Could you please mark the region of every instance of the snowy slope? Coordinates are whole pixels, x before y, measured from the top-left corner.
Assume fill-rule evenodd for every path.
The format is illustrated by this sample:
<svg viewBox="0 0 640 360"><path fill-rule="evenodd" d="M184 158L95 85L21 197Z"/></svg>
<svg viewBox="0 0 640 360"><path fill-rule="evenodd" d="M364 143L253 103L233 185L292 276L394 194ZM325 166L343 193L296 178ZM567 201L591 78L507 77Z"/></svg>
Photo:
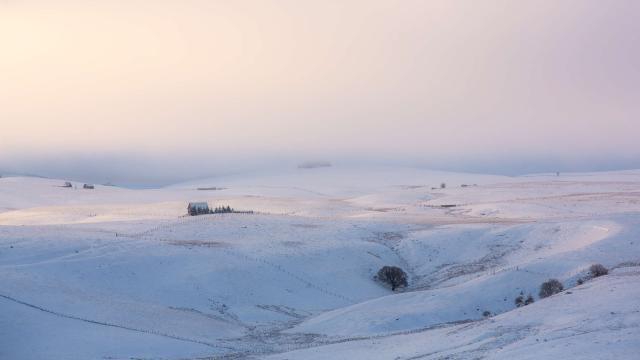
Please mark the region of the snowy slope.
<svg viewBox="0 0 640 360"><path fill-rule="evenodd" d="M620 270L549 298L504 314L481 321L386 337L368 337L271 356L269 359L425 359L636 359L640 345L640 306L636 300L640 295L640 268L634 267Z"/></svg>
<svg viewBox="0 0 640 360"><path fill-rule="evenodd" d="M513 335L521 346L541 333L560 334L564 329L543 312L550 305L557 314L568 311L560 296L540 301L536 295L541 282L554 276L572 290L584 288L592 299L581 305L584 311L566 319L579 332L585 330L591 335L555 341L558 347L583 345L595 339L608 344L624 358L630 348L640 349L640 343L621 333L598 328L591 334L585 318L611 329L610 318L593 304L614 300L600 296L611 289L637 285L637 276L617 270L610 276L573 288L593 262L610 267L640 261L640 171L585 174L537 175L513 177L438 172L406 168L344 168L336 167L238 175L195 181L161 189L133 190L102 186L89 190L58 187L65 181L24 177L0 178L0 325L0 359L57 359L200 358L210 356L260 357L282 352L282 358L304 358L331 354L330 358L387 358L446 353L438 347L451 340L452 358L498 357ZM409 287L396 293L373 279L378 269L385 265L400 266L409 273ZM184 217L188 201L208 201L212 206L225 205L257 213ZM536 296L536 304L516 310L513 300L520 292ZM639 328L632 322L625 328L634 336ZM506 354L516 354L526 348L513 346ZM615 304L632 312L634 303ZM483 321L485 310L497 316ZM612 342L613 335L620 336L619 346Z"/></svg>
<svg viewBox="0 0 640 360"><path fill-rule="evenodd" d="M476 225L444 229L438 228L427 232L421 231L418 239L403 240L396 248L412 270L414 287L426 286L434 289L407 292L383 297L325 313L309 319L288 331L343 336L369 336L418 329L443 323L482 319L484 310L495 314L515 309L514 300L521 292L535 295L540 284L550 278L558 278L568 286L574 286L578 276L584 276L592 263L600 262L610 266L640 259L640 242L629 243L629 238L640 238L640 224L636 218L618 218L616 223L610 220L600 222L558 223L543 225L520 225L497 231L495 225L488 229ZM616 227L623 227L632 231L619 234ZM432 258L424 259L425 253ZM450 246L456 241L459 246Z"/></svg>

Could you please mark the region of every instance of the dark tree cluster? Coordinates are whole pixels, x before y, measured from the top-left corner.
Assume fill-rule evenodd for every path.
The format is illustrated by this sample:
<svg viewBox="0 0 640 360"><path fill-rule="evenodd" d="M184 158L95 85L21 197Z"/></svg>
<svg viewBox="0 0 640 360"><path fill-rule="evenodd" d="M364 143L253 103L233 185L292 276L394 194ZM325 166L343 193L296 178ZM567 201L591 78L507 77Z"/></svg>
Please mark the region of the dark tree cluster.
<svg viewBox="0 0 640 360"><path fill-rule="evenodd" d="M222 206L216 207L213 211L214 214L225 213L230 213L234 212L234 209L227 205L228 206Z"/></svg>
<svg viewBox="0 0 640 360"><path fill-rule="evenodd" d="M387 283L391 285L392 291L399 287L405 287L408 285L407 276L405 272L401 268L393 266L384 266L379 270L377 274L377 278L381 281Z"/></svg>

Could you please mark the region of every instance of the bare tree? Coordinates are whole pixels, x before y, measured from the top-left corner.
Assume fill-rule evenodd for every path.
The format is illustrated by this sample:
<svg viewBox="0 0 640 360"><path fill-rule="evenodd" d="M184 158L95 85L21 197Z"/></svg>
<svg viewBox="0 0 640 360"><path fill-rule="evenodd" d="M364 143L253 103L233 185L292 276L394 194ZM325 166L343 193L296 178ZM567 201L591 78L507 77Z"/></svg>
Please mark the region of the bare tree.
<svg viewBox="0 0 640 360"><path fill-rule="evenodd" d="M391 285L393 291L400 286L405 287L408 285L407 276L405 272L401 268L393 266L384 266L378 271L377 276L378 279Z"/></svg>

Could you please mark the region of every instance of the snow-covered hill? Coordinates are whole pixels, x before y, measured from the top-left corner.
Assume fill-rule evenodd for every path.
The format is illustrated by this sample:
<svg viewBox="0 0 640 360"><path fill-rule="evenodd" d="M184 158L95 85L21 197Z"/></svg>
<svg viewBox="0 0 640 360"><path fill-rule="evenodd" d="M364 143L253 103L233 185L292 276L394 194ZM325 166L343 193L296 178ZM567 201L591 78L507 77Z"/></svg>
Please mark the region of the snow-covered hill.
<svg viewBox="0 0 640 360"><path fill-rule="evenodd" d="M65 180L18 177L0 178L0 359L91 359L245 357L366 359L377 358L603 358L632 359L640 349L640 309L634 300L640 287L640 171L580 174L548 174L514 177L438 172L407 168L350 168L330 167L238 175L195 181L161 189L133 190L101 185L92 190L59 187ZM373 278L383 265L399 266L409 274L409 287L394 292ZM188 201L207 201L212 206L227 205L256 213L185 216ZM550 278L558 278L568 290L551 298L538 299L539 284ZM575 287L595 262L615 270L610 274ZM517 309L513 300L520 294L533 294L536 303Z"/></svg>
<svg viewBox="0 0 640 360"><path fill-rule="evenodd" d="M640 267L617 269L610 275L593 280L585 284L535 303L488 319L449 326L436 326L431 329L388 336L354 338L331 345L319 346L268 357L272 359L473 359L633 359L637 357L639 346L640 308L636 300L640 295Z"/></svg>

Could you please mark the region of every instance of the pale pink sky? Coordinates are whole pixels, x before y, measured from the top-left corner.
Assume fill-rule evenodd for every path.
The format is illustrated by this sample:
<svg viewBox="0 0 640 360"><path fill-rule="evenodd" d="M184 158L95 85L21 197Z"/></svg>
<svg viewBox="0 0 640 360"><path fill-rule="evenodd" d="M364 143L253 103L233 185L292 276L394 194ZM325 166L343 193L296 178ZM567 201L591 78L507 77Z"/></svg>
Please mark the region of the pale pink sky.
<svg viewBox="0 0 640 360"><path fill-rule="evenodd" d="M0 168L26 156L34 158L83 152L103 156L127 153L147 157L180 156L202 151L227 151L251 158L252 154L275 156L294 153L303 157L376 156L452 158L506 156L542 156L571 159L595 155L640 156L640 1L606 1L304 1L300 0L210 1L201 0L171 1L34 1L0 0Z"/></svg>

